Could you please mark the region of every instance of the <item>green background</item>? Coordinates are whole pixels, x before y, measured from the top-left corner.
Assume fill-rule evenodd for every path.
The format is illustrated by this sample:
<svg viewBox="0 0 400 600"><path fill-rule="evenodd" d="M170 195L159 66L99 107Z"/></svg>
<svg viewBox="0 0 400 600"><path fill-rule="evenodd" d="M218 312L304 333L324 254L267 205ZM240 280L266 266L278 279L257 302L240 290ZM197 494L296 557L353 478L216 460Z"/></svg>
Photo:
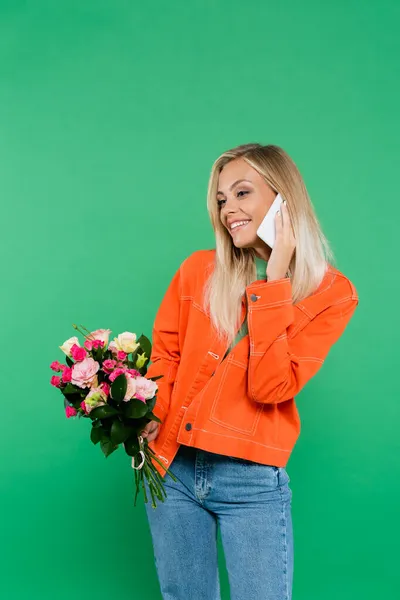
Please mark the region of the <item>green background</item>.
<svg viewBox="0 0 400 600"><path fill-rule="evenodd" d="M394 598L399 588L399 458L398 314L398 143L400 131L399 42L400 9L397 0L316 2L194 1L140 3L127 0L4 0L0 2L1 333L1 523L0 596L6 600L56 600L160 599L143 501L133 508L133 480L129 460L121 450L107 460L89 441L88 422L64 419L61 395L49 385L51 361L63 358L58 346L75 333L70 324L149 334L164 289L181 261L195 249L213 247L213 236L206 211L206 187L212 163L223 150L245 142L275 143L286 149L301 169L325 231L336 253L338 267L354 281L360 296L359 309L321 372L298 397L303 430L287 467L291 479L295 541L294 600L329 600ZM223 599L230 597L221 553Z"/></svg>

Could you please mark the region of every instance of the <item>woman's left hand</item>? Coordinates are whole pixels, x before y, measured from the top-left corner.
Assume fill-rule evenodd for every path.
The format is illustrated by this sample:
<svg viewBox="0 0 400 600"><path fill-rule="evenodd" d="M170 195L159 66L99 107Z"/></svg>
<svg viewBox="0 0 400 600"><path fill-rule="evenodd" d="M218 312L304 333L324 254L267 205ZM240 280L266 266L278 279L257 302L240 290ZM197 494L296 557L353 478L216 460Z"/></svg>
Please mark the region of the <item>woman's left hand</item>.
<svg viewBox="0 0 400 600"><path fill-rule="evenodd" d="M275 225L276 231L275 242L267 266L267 280L275 280L285 278L287 274L293 255L296 246L296 242L286 203L282 202L280 210L275 217Z"/></svg>

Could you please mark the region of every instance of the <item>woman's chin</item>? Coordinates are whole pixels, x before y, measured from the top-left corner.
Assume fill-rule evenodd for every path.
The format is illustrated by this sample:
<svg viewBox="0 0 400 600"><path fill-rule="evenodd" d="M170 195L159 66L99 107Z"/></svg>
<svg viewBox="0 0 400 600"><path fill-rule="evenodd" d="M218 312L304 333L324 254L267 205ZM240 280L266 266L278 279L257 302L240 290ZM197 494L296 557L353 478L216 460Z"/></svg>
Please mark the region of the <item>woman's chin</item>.
<svg viewBox="0 0 400 600"><path fill-rule="evenodd" d="M235 247L240 249L245 248L252 248L256 244L256 240L248 239L237 239L233 238L232 240L233 244Z"/></svg>

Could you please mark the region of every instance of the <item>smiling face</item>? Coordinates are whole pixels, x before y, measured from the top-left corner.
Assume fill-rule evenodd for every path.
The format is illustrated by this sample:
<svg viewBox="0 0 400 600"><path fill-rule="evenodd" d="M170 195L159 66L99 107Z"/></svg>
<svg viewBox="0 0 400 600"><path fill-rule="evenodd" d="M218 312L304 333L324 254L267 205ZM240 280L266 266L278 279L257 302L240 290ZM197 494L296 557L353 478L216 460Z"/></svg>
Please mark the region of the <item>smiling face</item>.
<svg viewBox="0 0 400 600"><path fill-rule="evenodd" d="M270 187L261 175L242 158L238 158L229 162L224 166L219 175L217 191L217 201L219 208L220 220L231 236L233 244L238 248L254 248L258 256L268 261L271 250L257 235L257 230L276 196L276 192Z"/></svg>

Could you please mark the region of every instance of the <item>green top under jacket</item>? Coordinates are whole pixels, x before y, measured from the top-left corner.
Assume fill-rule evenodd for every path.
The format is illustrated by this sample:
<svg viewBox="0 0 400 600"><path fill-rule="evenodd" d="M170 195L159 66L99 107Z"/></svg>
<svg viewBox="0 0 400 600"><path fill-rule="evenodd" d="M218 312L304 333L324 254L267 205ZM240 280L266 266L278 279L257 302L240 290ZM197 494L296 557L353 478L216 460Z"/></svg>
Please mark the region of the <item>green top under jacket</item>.
<svg viewBox="0 0 400 600"><path fill-rule="evenodd" d="M257 281L266 279L266 275L267 261L256 256L255 261L257 272ZM242 326L239 330L234 340L228 350L226 354L246 335L248 334L247 317Z"/></svg>

